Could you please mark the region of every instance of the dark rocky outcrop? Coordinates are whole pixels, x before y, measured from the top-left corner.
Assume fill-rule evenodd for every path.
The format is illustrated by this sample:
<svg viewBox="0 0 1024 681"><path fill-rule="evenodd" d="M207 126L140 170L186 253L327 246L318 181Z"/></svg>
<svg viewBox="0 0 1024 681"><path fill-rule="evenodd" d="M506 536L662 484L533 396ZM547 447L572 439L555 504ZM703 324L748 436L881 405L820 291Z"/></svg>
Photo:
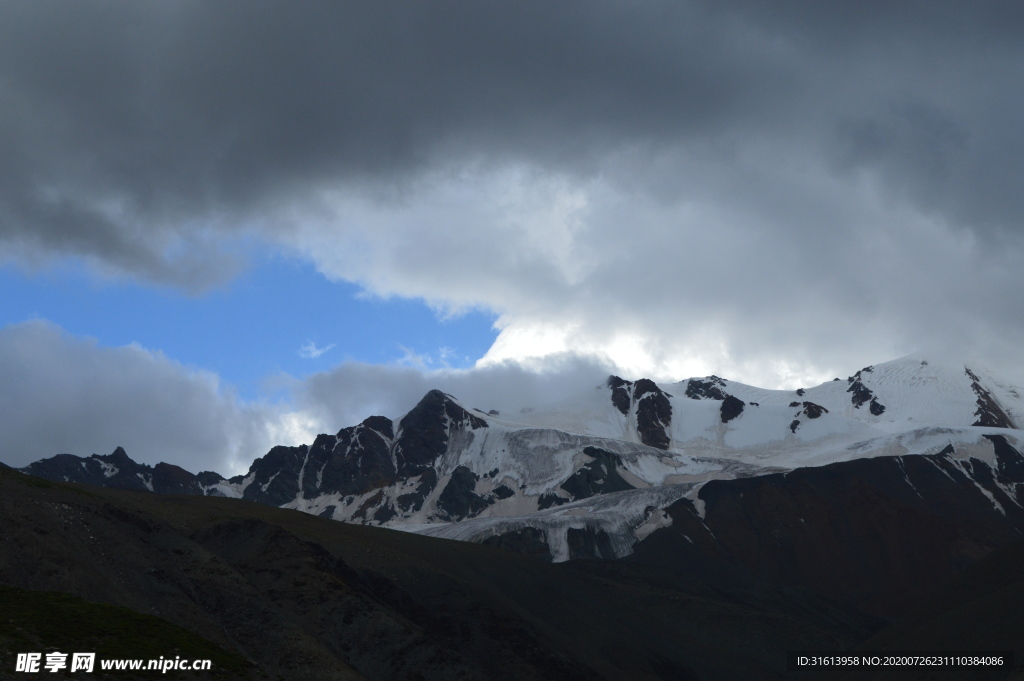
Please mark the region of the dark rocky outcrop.
<svg viewBox="0 0 1024 681"><path fill-rule="evenodd" d="M512 497L515 493L511 488L506 485L500 485L493 490L491 494L494 498L500 500Z"/></svg>
<svg viewBox="0 0 1024 681"><path fill-rule="evenodd" d="M488 424L481 418L471 414L442 392L430 391L403 419L396 440L395 425L384 416L371 416L358 425L342 429L335 435L320 434L309 447L276 447L253 463L248 474L254 478L244 491L243 498L279 506L298 497L311 498L326 494L357 497L400 481L420 478L415 491L401 495L395 501L397 509L389 504L360 510L353 517L381 522L394 516L398 511L413 512L420 509L437 484L437 476L433 466L439 456L446 451L452 430L485 428Z"/></svg>
<svg viewBox="0 0 1024 681"><path fill-rule="evenodd" d="M812 402L805 401L801 403L797 402L790 403L789 407L802 407L796 414L797 418L792 421L789 427L791 432L795 433L801 423L799 416L805 416L810 419L816 419L829 412L827 408Z"/></svg>
<svg viewBox="0 0 1024 681"><path fill-rule="evenodd" d="M478 429L487 427L486 421L468 412L447 395L439 390L432 390L401 420L394 453L398 464L397 476L404 479L420 474L434 463L447 449L450 429Z"/></svg>
<svg viewBox="0 0 1024 681"><path fill-rule="evenodd" d="M851 398L851 402L854 407L858 409L866 402L870 402L869 406L870 414L878 416L885 412L886 407L877 401L877 399L873 392L862 383L863 373L873 373L873 366L867 366L859 371L855 374L846 380L850 385L846 391L852 393Z"/></svg>
<svg viewBox="0 0 1024 681"><path fill-rule="evenodd" d="M394 438L392 421L386 417L382 416L370 416L361 423L364 427L375 431L388 441Z"/></svg>
<svg viewBox="0 0 1024 681"><path fill-rule="evenodd" d="M727 395L720 408L720 415L722 423L726 423L738 417L743 411L745 403L732 395Z"/></svg>
<svg viewBox="0 0 1024 681"><path fill-rule="evenodd" d="M650 446L667 450L670 443L668 432L672 416L672 408L669 399L670 395L662 390L652 381L648 379L641 379L634 385L634 399L636 403L636 415L637 431L642 443Z"/></svg>
<svg viewBox="0 0 1024 681"><path fill-rule="evenodd" d="M828 409L822 406L812 402L806 401L802 403L803 408L802 413L810 419L814 419L819 418L822 414L829 413Z"/></svg>
<svg viewBox="0 0 1024 681"><path fill-rule="evenodd" d="M613 453L594 447L586 447L583 452L593 459L582 466L559 487L570 494L573 500L585 499L595 495L627 490L635 488L619 475L617 467L622 465L620 458Z"/></svg>
<svg viewBox="0 0 1024 681"><path fill-rule="evenodd" d="M1017 428L1012 419L1008 416L999 403L982 385L977 375L965 366L965 372L972 382L971 387L977 397L977 408L974 414L978 419L971 425L1004 428Z"/></svg>
<svg viewBox="0 0 1024 681"><path fill-rule="evenodd" d="M203 490L200 485L197 476L176 465L160 462L153 467L151 482L154 492L162 494L203 494Z"/></svg>
<svg viewBox="0 0 1024 681"><path fill-rule="evenodd" d="M614 407L624 415L627 415L631 404L630 388L632 387L632 383L612 374L607 380L607 387L611 389L611 400Z"/></svg>
<svg viewBox="0 0 1024 681"><path fill-rule="evenodd" d="M851 398L851 402L855 408L859 408L866 402L874 398L872 391L865 386L858 380L854 380L846 391L852 393Z"/></svg>
<svg viewBox="0 0 1024 681"><path fill-rule="evenodd" d="M397 514L392 504L388 503L384 503L376 509L373 515L373 520L380 524L385 523L396 516Z"/></svg>
<svg viewBox="0 0 1024 681"><path fill-rule="evenodd" d="M438 498L437 508L442 517L452 520L459 520L477 515L489 505L494 503L494 499L484 497L475 493L475 487L479 477L466 466L459 466L452 473L448 483Z"/></svg>
<svg viewBox="0 0 1024 681"><path fill-rule="evenodd" d="M687 387L684 394L691 399L711 399L724 400L727 395L722 389L725 384L723 380L716 376L709 376L707 380L693 379L688 380Z"/></svg>
<svg viewBox="0 0 1024 681"><path fill-rule="evenodd" d="M433 491L437 484L437 475L435 469L431 468L423 472L420 477L416 488L414 492L409 493L398 496L396 501L400 509L404 512L415 512L421 509L426 499Z"/></svg>
<svg viewBox="0 0 1024 681"><path fill-rule="evenodd" d="M299 479L309 448L306 444L297 447L277 446L273 448L264 456L254 460L249 469L249 475L253 476L252 482L243 491L242 499L277 506L293 500L297 495Z"/></svg>
<svg viewBox="0 0 1024 681"><path fill-rule="evenodd" d="M93 455L87 458L83 458L68 454L62 454L35 462L20 470L26 473L56 481L78 482L120 489L143 491L152 491L165 494L204 494L197 476L177 466L160 462L154 467L136 462L129 457L123 448L118 447L109 455ZM224 479L215 473L203 474L206 481L215 475L218 481Z"/></svg>
<svg viewBox="0 0 1024 681"><path fill-rule="evenodd" d="M396 482L397 474L390 452L391 438L393 433L391 421L385 417L375 416L366 419L359 425L342 429L335 435L319 435L311 446L309 455L303 465L302 486L302 497L312 498L322 494L359 495Z"/></svg>

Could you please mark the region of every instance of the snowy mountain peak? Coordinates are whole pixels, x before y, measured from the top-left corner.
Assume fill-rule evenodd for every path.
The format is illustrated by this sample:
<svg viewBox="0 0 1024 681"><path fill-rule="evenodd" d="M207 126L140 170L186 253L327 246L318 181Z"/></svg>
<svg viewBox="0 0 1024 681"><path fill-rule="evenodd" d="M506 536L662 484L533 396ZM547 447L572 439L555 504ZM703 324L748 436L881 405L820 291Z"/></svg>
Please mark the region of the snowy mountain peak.
<svg viewBox="0 0 1024 681"><path fill-rule="evenodd" d="M1009 491L988 490L1003 508L1016 494L998 477L1005 466L996 447L1020 447L1024 436L1014 425L1024 422L1024 402L1017 388L1003 384L988 372L913 356L863 368L848 378L797 390L768 390L714 376L685 379L666 390L652 380L609 376L604 384L548 408L500 414L465 408L454 396L433 389L397 422L378 415L299 447L277 447L253 462L247 475L227 480L211 472L195 476L163 463L154 468L133 463L122 450L86 459L63 455L35 463L25 471L55 479L172 493L222 494L295 509L348 522L383 525L457 539L488 540L545 549L555 560L575 555L624 555L638 539L670 522L657 510L684 498L702 515L701 491L709 481L739 479L877 457L935 456L985 487L981 475L986 465ZM569 547L577 540L590 548L580 554Z"/></svg>

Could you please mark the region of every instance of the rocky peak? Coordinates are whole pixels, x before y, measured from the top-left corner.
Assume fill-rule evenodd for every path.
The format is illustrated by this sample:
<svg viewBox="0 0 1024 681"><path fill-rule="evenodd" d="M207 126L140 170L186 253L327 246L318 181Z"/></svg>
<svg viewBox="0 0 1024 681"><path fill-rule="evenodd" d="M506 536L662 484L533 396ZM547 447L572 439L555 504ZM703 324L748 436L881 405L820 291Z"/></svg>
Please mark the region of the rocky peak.
<svg viewBox="0 0 1024 681"><path fill-rule="evenodd" d="M982 386L980 378L969 368L965 367L965 373L972 380L971 387L977 397L977 408L974 414L978 419L971 425L1004 428L1017 428L1012 419L1008 416L999 403L988 390Z"/></svg>
<svg viewBox="0 0 1024 681"><path fill-rule="evenodd" d="M370 416L363 421L362 425L375 431L384 437L390 440L394 438L393 422L385 416Z"/></svg>
<svg viewBox="0 0 1024 681"><path fill-rule="evenodd" d="M671 395L662 390L650 379L642 378L635 383L633 397L636 402L636 424L638 435L644 444L661 449L668 450L671 441L668 432L672 416L672 408L669 399Z"/></svg>
<svg viewBox="0 0 1024 681"><path fill-rule="evenodd" d="M713 375L702 380L694 378L688 379L685 395L690 398L698 400L703 399L710 399L723 400L729 395L722 388L726 387L724 380Z"/></svg>
<svg viewBox="0 0 1024 681"><path fill-rule="evenodd" d="M119 466L137 466L138 464L132 460L121 446L118 446L110 455L102 456L94 455L94 458Z"/></svg>
<svg viewBox="0 0 1024 681"><path fill-rule="evenodd" d="M396 440L395 455L399 477L407 478L418 475L432 465L436 459L446 451L450 433L454 430L474 430L487 427L487 422L463 408L450 396L437 389L429 391L412 410L401 419Z"/></svg>
<svg viewBox="0 0 1024 681"><path fill-rule="evenodd" d="M607 380L606 386L611 389L611 399L613 406L624 415L627 415L631 404L630 390L633 384L615 375L611 375Z"/></svg>

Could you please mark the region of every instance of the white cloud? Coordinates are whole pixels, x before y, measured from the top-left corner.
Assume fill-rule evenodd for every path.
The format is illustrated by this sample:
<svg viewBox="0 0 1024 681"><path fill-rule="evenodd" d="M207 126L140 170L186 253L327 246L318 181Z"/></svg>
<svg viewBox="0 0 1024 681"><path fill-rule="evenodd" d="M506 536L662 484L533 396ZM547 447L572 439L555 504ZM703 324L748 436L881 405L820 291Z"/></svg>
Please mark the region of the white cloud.
<svg viewBox="0 0 1024 681"><path fill-rule="evenodd" d="M134 460L152 465L165 460L192 471L211 470L227 475L244 471L255 457L263 455L274 444L298 444L315 431L307 418L283 406L241 402L213 373L186 367L161 354L135 345L114 348L99 346L94 340L72 337L51 323L37 320L0 328L0 411L4 416L4 426L0 431L0 461L16 467L63 452L84 456L109 453L121 445Z"/></svg>
<svg viewBox="0 0 1024 681"><path fill-rule="evenodd" d="M324 347L317 347L313 341L308 341L302 345L298 353L300 357L307 359L313 359L318 358L336 346L336 344L331 344Z"/></svg>
<svg viewBox="0 0 1024 681"><path fill-rule="evenodd" d="M654 169L624 157L595 177L582 179L521 168L505 172L449 172L407 187L398 201L376 202L355 194L333 192L284 242L308 256L328 277L359 281L376 295L416 296L453 309L482 307L499 313L499 336L478 367L513 361L539 368L546 358L572 352L631 375L673 380L712 373L768 387L799 387L923 347L937 335L962 353L987 354L994 363L1018 364L1011 339L1020 329L1024 303L993 293L1024 288L1024 273L1012 266L1017 249L1003 250L887 194L873 175L852 180L804 154L764 141L749 146L741 160L681 149L663 151ZM435 366L429 357L408 358L408 363L425 368ZM672 185L652 190L665 176L674 178Z"/></svg>

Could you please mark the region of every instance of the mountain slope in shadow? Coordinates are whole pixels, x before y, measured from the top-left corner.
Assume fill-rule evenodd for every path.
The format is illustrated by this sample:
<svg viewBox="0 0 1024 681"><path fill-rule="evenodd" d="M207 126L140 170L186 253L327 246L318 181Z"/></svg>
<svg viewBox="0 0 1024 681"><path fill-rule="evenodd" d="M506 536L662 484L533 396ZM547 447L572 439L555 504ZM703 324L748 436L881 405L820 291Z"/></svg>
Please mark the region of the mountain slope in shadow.
<svg viewBox="0 0 1024 681"><path fill-rule="evenodd" d="M293 511L226 498L161 495L51 482L0 469L0 583L24 589L59 591L163 618L251 661L262 676L291 679L608 679L665 680L785 678L785 650L848 648L880 627L878 621L815 596L796 598L784 591L710 585L692 575L640 565L592 561L553 565L492 547L336 522Z"/></svg>

